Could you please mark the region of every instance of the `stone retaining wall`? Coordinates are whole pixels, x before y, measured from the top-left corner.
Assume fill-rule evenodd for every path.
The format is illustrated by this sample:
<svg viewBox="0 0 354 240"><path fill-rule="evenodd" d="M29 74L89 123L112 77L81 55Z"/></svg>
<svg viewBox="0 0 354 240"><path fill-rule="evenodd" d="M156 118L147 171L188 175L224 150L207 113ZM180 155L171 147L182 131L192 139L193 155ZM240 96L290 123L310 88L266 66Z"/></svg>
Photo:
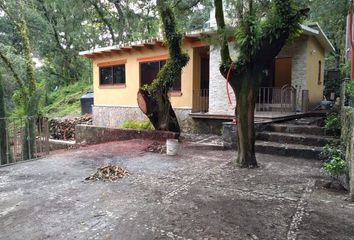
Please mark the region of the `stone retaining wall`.
<svg viewBox="0 0 354 240"><path fill-rule="evenodd" d="M125 121L129 120L133 120L142 121L148 118L144 115L138 107L111 106L93 106L93 125L100 127L113 128L119 128ZM193 133L216 134L221 134L222 120L208 119L194 119L190 117L191 109L185 108L178 108L174 109L180 125L182 132Z"/></svg>
<svg viewBox="0 0 354 240"><path fill-rule="evenodd" d="M175 139L179 137L179 134L171 132L159 131L127 129L110 128L104 127L100 127L92 125L76 125L75 132L76 130L76 144L96 144L108 142L113 141L120 141L134 139L147 139L159 141L164 141L167 139Z"/></svg>
<svg viewBox="0 0 354 240"><path fill-rule="evenodd" d="M350 197L353 202L354 202L354 151L354 130L353 132L354 126L354 109L351 107L344 107L341 114L342 127L341 134L341 141L346 147L346 160L348 164L348 169L349 187Z"/></svg>

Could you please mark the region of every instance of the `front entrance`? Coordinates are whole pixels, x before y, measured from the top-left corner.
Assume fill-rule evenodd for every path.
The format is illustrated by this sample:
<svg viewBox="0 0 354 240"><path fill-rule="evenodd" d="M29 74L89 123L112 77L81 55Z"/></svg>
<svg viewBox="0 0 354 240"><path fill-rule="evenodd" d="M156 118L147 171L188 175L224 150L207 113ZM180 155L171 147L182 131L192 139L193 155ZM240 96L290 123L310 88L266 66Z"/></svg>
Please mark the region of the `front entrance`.
<svg viewBox="0 0 354 240"><path fill-rule="evenodd" d="M296 99L296 89L292 87L291 83L292 77L292 57L287 57L285 58L276 58L273 63L273 66L267 77L262 81L259 89L256 101L256 111L267 112L291 112L295 111Z"/></svg>
<svg viewBox="0 0 354 240"><path fill-rule="evenodd" d="M195 48L194 51L196 51L197 58L195 62L196 69L194 71L194 81L197 81L193 91L193 107L192 112L197 113L197 112L204 113L209 112L209 94L210 72L210 59L208 49L204 48Z"/></svg>
<svg viewBox="0 0 354 240"><path fill-rule="evenodd" d="M291 85L292 65L292 58L290 57L286 57L288 58L277 58L275 59L274 74L274 83L273 87L280 88L281 88L286 85Z"/></svg>

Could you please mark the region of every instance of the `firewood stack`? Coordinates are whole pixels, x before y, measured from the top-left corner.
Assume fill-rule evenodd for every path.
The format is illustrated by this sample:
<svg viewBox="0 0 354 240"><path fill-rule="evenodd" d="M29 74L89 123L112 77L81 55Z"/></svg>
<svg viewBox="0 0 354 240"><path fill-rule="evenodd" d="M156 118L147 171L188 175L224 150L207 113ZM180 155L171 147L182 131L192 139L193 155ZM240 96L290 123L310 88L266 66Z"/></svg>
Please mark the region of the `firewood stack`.
<svg viewBox="0 0 354 240"><path fill-rule="evenodd" d="M92 116L88 114L85 114L85 115L71 119L51 119L49 122L49 126L50 134L52 139L65 140L75 140L75 126L78 124L86 124L91 125L92 123Z"/></svg>

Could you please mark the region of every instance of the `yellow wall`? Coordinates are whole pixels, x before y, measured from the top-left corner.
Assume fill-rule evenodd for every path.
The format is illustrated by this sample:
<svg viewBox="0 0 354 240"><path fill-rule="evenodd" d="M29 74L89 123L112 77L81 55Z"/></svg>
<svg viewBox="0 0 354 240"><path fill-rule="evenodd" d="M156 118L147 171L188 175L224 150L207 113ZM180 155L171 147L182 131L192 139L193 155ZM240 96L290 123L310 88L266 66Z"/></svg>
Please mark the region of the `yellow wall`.
<svg viewBox="0 0 354 240"><path fill-rule="evenodd" d="M313 36L308 39L307 50L308 55L307 60L307 90L309 90L309 105L311 109L316 106L320 103L323 98L324 82L324 78L325 56L325 50L320 44ZM322 83L318 84L318 77L319 61L321 61L322 65L321 78L321 82Z"/></svg>
<svg viewBox="0 0 354 240"><path fill-rule="evenodd" d="M168 54L168 51L162 47L154 47L154 49L147 49L139 51L137 50L133 50L129 54L128 52L120 54L116 53L109 56L96 57L93 61L93 78L94 100L94 104L97 106L128 106L137 107L137 93L140 86L140 68L138 58L143 58L154 57ZM193 60L194 58L193 49L188 43L185 47L190 57L190 62L182 69L181 88L181 94L172 94L170 98L174 108L192 108L193 71ZM109 86L99 86L99 68L96 64L100 64L120 60L126 60L125 68L126 74L126 83L125 87Z"/></svg>

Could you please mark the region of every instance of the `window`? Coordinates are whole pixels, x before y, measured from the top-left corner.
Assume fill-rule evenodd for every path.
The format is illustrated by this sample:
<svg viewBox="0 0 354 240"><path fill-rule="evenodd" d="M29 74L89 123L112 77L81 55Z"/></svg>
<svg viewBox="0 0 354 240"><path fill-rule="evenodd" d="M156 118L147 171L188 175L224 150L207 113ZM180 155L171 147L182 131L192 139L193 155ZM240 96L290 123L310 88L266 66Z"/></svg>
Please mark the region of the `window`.
<svg viewBox="0 0 354 240"><path fill-rule="evenodd" d="M322 84L321 83L322 68L322 63L323 62L319 61L318 66L318 85Z"/></svg>
<svg viewBox="0 0 354 240"><path fill-rule="evenodd" d="M163 61L147 62L141 63L140 66L140 85L141 87L145 85L146 84L151 84L156 77L158 73L163 66L166 62L164 59ZM181 91L181 73L172 88L172 91Z"/></svg>
<svg viewBox="0 0 354 240"><path fill-rule="evenodd" d="M121 84L125 84L126 81L125 76L125 65L123 64L121 65L117 65L104 67L100 67L99 72L100 70L100 85L108 85Z"/></svg>

